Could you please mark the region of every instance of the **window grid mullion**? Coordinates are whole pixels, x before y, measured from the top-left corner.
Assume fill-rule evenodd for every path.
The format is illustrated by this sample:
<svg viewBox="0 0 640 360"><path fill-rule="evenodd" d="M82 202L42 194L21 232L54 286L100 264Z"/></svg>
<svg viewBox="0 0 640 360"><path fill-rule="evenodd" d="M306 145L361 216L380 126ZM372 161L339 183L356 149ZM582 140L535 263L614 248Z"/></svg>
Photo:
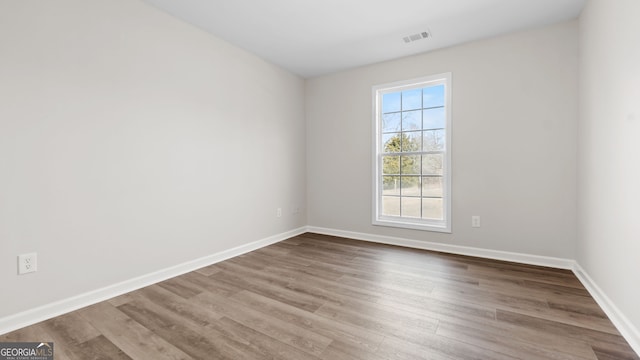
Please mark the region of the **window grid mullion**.
<svg viewBox="0 0 640 360"><path fill-rule="evenodd" d="M423 154L425 148L424 139L424 88L422 88L420 93L421 95L421 151ZM420 219L424 218L423 209L423 182L422 184L423 178L422 176L423 172L423 156L421 153L420 158L420 174L419 178L420 192Z"/></svg>
<svg viewBox="0 0 640 360"><path fill-rule="evenodd" d="M399 175L400 173L399 180L399 216L402 217L403 215L402 207L403 201L402 192L403 176L402 165L403 161L403 157L404 156L400 155L399 160ZM403 113L403 94L404 93L400 92L400 153L404 148L404 142Z"/></svg>

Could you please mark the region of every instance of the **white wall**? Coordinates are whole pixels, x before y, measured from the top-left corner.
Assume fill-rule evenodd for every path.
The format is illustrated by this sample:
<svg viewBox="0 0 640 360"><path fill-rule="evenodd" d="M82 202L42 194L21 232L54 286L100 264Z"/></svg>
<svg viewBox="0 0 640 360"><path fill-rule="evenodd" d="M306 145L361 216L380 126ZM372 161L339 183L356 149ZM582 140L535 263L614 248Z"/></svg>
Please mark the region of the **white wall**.
<svg viewBox="0 0 640 360"><path fill-rule="evenodd" d="M306 82L308 219L311 226L370 234L572 259L575 255L576 227L576 158L578 21L574 21L539 29L466 44L460 46L311 79ZM379 84L452 71L453 81L453 234L446 234L371 226L371 163L372 121L371 86ZM471 229L471 215L482 216L482 229Z"/></svg>
<svg viewBox="0 0 640 360"><path fill-rule="evenodd" d="M22 1L0 0L0 282L1 286L0 317L89 291L303 226L306 222L305 214L291 215L291 207L305 208L304 80L136 0L86 1L82 0ZM18 277L17 254L38 251L39 272ZM277 220L275 207L283 207L283 217Z"/></svg>
<svg viewBox="0 0 640 360"><path fill-rule="evenodd" d="M579 161L579 212L578 261L594 281L624 316L631 327L635 327L635 338L631 340L640 346L640 291L638 277L640 273L640 46L639 38L640 30L640 2L633 0L590 0L580 18L580 82Z"/></svg>

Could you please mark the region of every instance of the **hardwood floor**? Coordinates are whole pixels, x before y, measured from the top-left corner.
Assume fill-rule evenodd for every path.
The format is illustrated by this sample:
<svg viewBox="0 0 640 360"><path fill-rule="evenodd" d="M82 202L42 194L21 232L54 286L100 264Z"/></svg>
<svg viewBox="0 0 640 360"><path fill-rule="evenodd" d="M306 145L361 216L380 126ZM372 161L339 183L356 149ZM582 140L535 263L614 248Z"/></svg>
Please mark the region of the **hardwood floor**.
<svg viewBox="0 0 640 360"><path fill-rule="evenodd" d="M382 245L314 234L305 234L276 244L2 336L0 341L54 341L56 360L119 359L326 359L334 360L349 359L376 360L394 359L639 359L575 276L568 271Z"/></svg>

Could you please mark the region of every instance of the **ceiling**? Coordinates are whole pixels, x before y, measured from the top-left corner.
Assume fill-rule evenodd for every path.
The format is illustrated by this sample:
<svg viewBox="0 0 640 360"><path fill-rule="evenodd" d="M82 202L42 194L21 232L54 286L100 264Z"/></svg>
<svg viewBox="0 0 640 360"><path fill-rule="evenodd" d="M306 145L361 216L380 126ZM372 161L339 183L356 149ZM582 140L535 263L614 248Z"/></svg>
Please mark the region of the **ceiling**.
<svg viewBox="0 0 640 360"><path fill-rule="evenodd" d="M428 51L466 42L576 18L587 0L396 0L390 1L368 0L144 0L169 13L303 77L311 77ZM406 43L404 37L429 31L429 37Z"/></svg>

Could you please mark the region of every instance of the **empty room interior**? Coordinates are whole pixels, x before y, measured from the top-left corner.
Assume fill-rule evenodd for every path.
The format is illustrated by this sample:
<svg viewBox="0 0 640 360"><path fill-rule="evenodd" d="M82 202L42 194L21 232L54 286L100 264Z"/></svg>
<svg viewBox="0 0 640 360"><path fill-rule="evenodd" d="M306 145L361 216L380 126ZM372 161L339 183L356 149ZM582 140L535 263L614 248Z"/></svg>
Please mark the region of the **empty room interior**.
<svg viewBox="0 0 640 360"><path fill-rule="evenodd" d="M403 0L396 1L118 0L0 0L0 360L22 347L45 344L58 359L640 359L640 31L640 2L633 0Z"/></svg>

